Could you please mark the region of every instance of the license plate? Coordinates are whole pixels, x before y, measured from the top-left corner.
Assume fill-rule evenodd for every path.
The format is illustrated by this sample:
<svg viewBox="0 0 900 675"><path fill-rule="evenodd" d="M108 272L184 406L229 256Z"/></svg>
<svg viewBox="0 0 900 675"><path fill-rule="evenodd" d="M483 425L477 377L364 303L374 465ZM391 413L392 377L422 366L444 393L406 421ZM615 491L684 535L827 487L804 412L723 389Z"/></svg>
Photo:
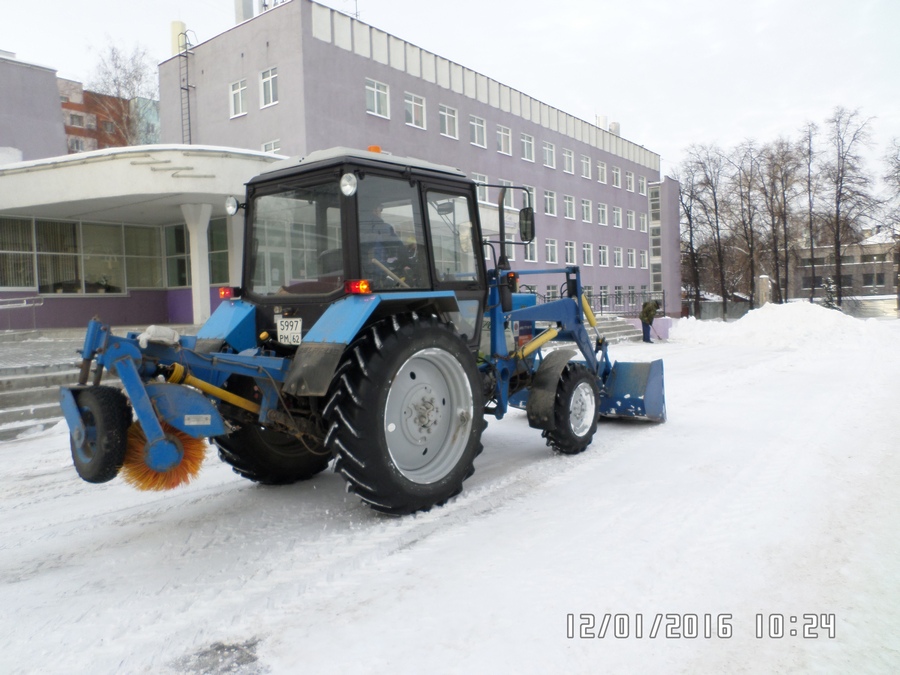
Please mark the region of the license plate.
<svg viewBox="0 0 900 675"><path fill-rule="evenodd" d="M278 337L278 342L283 344L296 345L301 344L302 318L287 318L277 315L276 318Z"/></svg>

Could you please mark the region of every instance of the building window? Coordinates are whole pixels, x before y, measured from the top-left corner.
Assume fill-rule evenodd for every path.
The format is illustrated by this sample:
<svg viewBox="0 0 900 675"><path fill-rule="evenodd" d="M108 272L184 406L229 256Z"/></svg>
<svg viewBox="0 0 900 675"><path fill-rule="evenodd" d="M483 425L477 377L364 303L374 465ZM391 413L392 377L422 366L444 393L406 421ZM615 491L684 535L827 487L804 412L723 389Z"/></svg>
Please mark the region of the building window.
<svg viewBox="0 0 900 675"><path fill-rule="evenodd" d="M505 208L514 209L514 201L513 196L515 191L512 188L513 182L501 179L499 181L500 185L504 186L507 188L504 194L503 204Z"/></svg>
<svg viewBox="0 0 900 675"><path fill-rule="evenodd" d="M622 209L619 207L613 207L613 227L618 228L622 228Z"/></svg>
<svg viewBox="0 0 900 675"><path fill-rule="evenodd" d="M165 241L166 285L170 287L185 287L191 285L191 276L189 260L189 239L184 225L165 227Z"/></svg>
<svg viewBox="0 0 900 675"><path fill-rule="evenodd" d="M545 247L546 263L557 263L557 240L549 238L545 240Z"/></svg>
<svg viewBox="0 0 900 675"><path fill-rule="evenodd" d="M366 112L384 118L389 118L389 89L387 84L366 78Z"/></svg>
<svg viewBox="0 0 900 675"><path fill-rule="evenodd" d="M608 285L600 285L599 288L599 302L601 306L608 306L609 302L609 289Z"/></svg>
<svg viewBox="0 0 900 675"><path fill-rule="evenodd" d="M575 220L575 202L574 197L565 194L564 199L564 215L566 219Z"/></svg>
<svg viewBox="0 0 900 675"><path fill-rule="evenodd" d="M277 68L274 67L261 72L261 108L273 105L278 102L277 72Z"/></svg>
<svg viewBox="0 0 900 675"><path fill-rule="evenodd" d="M478 201L484 203L489 203L489 193L487 185L478 184L476 187ZM472 179L477 183L487 183L488 179L486 175L476 173L472 173Z"/></svg>
<svg viewBox="0 0 900 675"><path fill-rule="evenodd" d="M546 294L545 299L548 301L556 300L559 299L559 288L555 285L548 285L546 288Z"/></svg>
<svg viewBox="0 0 900 675"><path fill-rule="evenodd" d="M163 288L161 233L159 229L154 227L124 226L126 284L128 288Z"/></svg>
<svg viewBox="0 0 900 675"><path fill-rule="evenodd" d="M563 149L564 167L564 173L574 174L574 154L572 150L567 149Z"/></svg>
<svg viewBox="0 0 900 675"><path fill-rule="evenodd" d="M598 161L597 166L598 178L598 182L605 184L607 183L607 167L606 162Z"/></svg>
<svg viewBox="0 0 900 675"><path fill-rule="evenodd" d="M627 264L628 268L636 268L636 254L635 249L629 248L627 251Z"/></svg>
<svg viewBox="0 0 900 675"><path fill-rule="evenodd" d="M439 106L440 134L454 139L458 139L458 131L457 110L442 104Z"/></svg>
<svg viewBox="0 0 900 675"><path fill-rule="evenodd" d="M648 252L645 250L640 250L640 265L641 269L648 269Z"/></svg>
<svg viewBox="0 0 900 675"><path fill-rule="evenodd" d="M510 128L504 126L498 125L497 130L497 151L502 154L511 155L511 132Z"/></svg>
<svg viewBox="0 0 900 675"><path fill-rule="evenodd" d="M537 262L537 251L536 240L533 240L525 246L524 260L527 262Z"/></svg>
<svg viewBox="0 0 900 675"><path fill-rule="evenodd" d="M604 267L608 267L608 245L598 245L598 266Z"/></svg>
<svg viewBox="0 0 900 675"><path fill-rule="evenodd" d="M598 203L597 211L598 215L598 225L608 226L608 216L607 205L603 203Z"/></svg>
<svg viewBox="0 0 900 675"><path fill-rule="evenodd" d="M617 307L623 305L623 285L614 285L614 302Z"/></svg>
<svg viewBox="0 0 900 675"><path fill-rule="evenodd" d="M482 118L474 116L470 116L470 140L471 144L481 147L486 148L486 129L485 120Z"/></svg>
<svg viewBox="0 0 900 675"><path fill-rule="evenodd" d="M534 162L534 140L533 136L526 134L521 134L521 145L522 159L527 161Z"/></svg>
<svg viewBox="0 0 900 675"><path fill-rule="evenodd" d="M34 264L33 259L34 243L31 219L24 219L0 217L0 287L9 288L34 288Z"/></svg>
<svg viewBox="0 0 900 675"><path fill-rule="evenodd" d="M228 284L230 280L228 266L228 251L227 220L224 218L210 219L208 230L209 275L210 285L221 285Z"/></svg>
<svg viewBox="0 0 900 675"><path fill-rule="evenodd" d="M614 247L614 266L618 268L623 267L623 251L622 247Z"/></svg>
<svg viewBox="0 0 900 675"><path fill-rule="evenodd" d="M265 143L262 146L263 153L264 152L276 154L280 152L280 139L276 139Z"/></svg>
<svg viewBox="0 0 900 675"><path fill-rule="evenodd" d="M581 215L582 221L588 223L592 222L592 201L585 199L581 199Z"/></svg>
<svg viewBox="0 0 900 675"><path fill-rule="evenodd" d="M638 177L638 190L639 194L643 195L647 195L647 182L645 176L642 175Z"/></svg>
<svg viewBox="0 0 900 675"><path fill-rule="evenodd" d="M70 125L76 127L85 127L84 120L84 116L79 114L74 114L70 114Z"/></svg>
<svg viewBox="0 0 900 675"><path fill-rule="evenodd" d="M101 122L101 129L104 133L108 134L112 134L115 130L115 124L111 121L105 120Z"/></svg>
<svg viewBox="0 0 900 675"><path fill-rule="evenodd" d="M626 226L628 230L635 230L635 212L629 209L626 213Z"/></svg>
<svg viewBox="0 0 900 675"><path fill-rule="evenodd" d="M525 188L522 192L522 208L525 208L529 206L536 209L536 205L535 188L530 186L521 186Z"/></svg>
<svg viewBox="0 0 900 675"><path fill-rule="evenodd" d="M583 243L582 248L582 265L587 266L593 266L593 244L589 243Z"/></svg>
<svg viewBox="0 0 900 675"><path fill-rule="evenodd" d="M543 160L544 166L551 168L555 168L555 145L552 143L544 141L543 144Z"/></svg>
<svg viewBox="0 0 900 675"><path fill-rule="evenodd" d="M85 148L84 139L77 137L70 137L68 141L69 152L82 152Z"/></svg>
<svg viewBox="0 0 900 675"><path fill-rule="evenodd" d="M568 265L572 265L576 264L575 257L576 256L575 249L575 241L565 241L565 263Z"/></svg>
<svg viewBox="0 0 900 675"><path fill-rule="evenodd" d="M233 118L247 114L247 108L246 93L247 89L246 80L241 80L230 84L230 90L231 94L230 101L230 116Z"/></svg>
<svg viewBox="0 0 900 675"><path fill-rule="evenodd" d="M509 261L515 261L515 236L516 235L512 234L507 237L507 241L505 243L505 253Z"/></svg>
<svg viewBox="0 0 900 675"><path fill-rule="evenodd" d="M646 233L648 230L648 218L646 213L642 213L640 216L640 231Z"/></svg>
<svg viewBox="0 0 900 675"><path fill-rule="evenodd" d="M591 157L582 154L581 159L581 174L583 178L591 179Z"/></svg>
<svg viewBox="0 0 900 675"><path fill-rule="evenodd" d="M557 216L556 195L555 191L544 190L544 215Z"/></svg>
<svg viewBox="0 0 900 675"><path fill-rule="evenodd" d="M421 129L425 129L425 100L423 97L407 92L404 99L405 103L405 123L410 126Z"/></svg>
<svg viewBox="0 0 900 675"><path fill-rule="evenodd" d="M621 186L621 173L619 167L614 166L612 169L612 183L613 187L620 188Z"/></svg>
<svg viewBox="0 0 900 675"><path fill-rule="evenodd" d="M626 190L630 192L634 192L634 174L630 171L625 172L625 182Z"/></svg>

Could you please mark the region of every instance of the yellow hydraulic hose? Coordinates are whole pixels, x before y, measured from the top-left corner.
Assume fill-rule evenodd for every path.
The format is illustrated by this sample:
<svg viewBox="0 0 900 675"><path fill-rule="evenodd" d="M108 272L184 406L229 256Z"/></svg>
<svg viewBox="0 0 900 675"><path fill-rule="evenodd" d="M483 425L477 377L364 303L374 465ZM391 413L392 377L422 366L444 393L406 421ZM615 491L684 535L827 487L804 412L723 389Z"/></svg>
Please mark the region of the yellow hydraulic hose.
<svg viewBox="0 0 900 675"><path fill-rule="evenodd" d="M171 371L166 378L169 383L185 384L196 388L203 392L216 397L231 404L254 413L259 413L260 409L260 405L218 387L188 374L185 368L181 364L173 363Z"/></svg>
<svg viewBox="0 0 900 675"><path fill-rule="evenodd" d="M555 338L558 334L558 330L554 328L550 327L527 343L516 352L517 358L521 359L525 358L549 341Z"/></svg>
<svg viewBox="0 0 900 675"><path fill-rule="evenodd" d="M586 294L582 294L581 298L583 311L589 323L592 327L596 328L597 324L595 316L591 308L587 298Z"/></svg>

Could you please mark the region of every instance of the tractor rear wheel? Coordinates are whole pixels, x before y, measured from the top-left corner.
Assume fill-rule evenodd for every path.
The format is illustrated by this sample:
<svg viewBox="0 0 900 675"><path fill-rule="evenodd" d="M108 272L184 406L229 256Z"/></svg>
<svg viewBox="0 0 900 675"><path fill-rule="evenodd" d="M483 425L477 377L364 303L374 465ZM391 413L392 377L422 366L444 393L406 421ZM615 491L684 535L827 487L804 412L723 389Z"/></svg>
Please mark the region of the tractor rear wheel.
<svg viewBox="0 0 900 675"><path fill-rule="evenodd" d="M597 427L599 394L596 375L587 367L578 363L569 363L562 372L557 388L554 409L555 429L543 431L543 435L554 450L563 454L577 454L585 450L592 440Z"/></svg>
<svg viewBox="0 0 900 675"><path fill-rule="evenodd" d="M287 434L255 425L245 425L227 436L220 436L213 439L219 450L220 459L231 465L236 473L250 480L266 485L285 485L308 479L324 470L329 464L332 455L320 443L312 442L308 446L302 441Z"/></svg>
<svg viewBox="0 0 900 675"><path fill-rule="evenodd" d="M463 481L474 472L473 461L482 450L481 435L484 425L482 392L474 356L453 328L432 317L422 318L414 314L395 316L374 325L349 346L338 369L333 392L324 412L330 427L324 443L338 455L335 468L348 482L349 488L376 510L398 515L427 510L461 492Z"/></svg>
<svg viewBox="0 0 900 675"><path fill-rule="evenodd" d="M132 420L131 408L125 395L118 388L107 386L96 386L76 391L75 396L85 430L85 439L81 447L76 447L74 440L70 438L71 451L74 465L79 476L85 481L91 483L102 483L110 481L117 475L123 464L127 447L128 429Z"/></svg>

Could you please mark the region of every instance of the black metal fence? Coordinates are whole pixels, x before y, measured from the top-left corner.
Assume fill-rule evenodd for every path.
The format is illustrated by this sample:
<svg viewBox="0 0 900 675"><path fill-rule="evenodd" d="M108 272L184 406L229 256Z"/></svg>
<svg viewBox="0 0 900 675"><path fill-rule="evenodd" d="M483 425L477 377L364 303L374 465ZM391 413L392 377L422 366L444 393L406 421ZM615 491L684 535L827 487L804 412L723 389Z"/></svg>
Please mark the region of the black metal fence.
<svg viewBox="0 0 900 675"><path fill-rule="evenodd" d="M588 293L589 302L595 314L637 318L640 313L644 303L650 300L657 300L660 305L659 315L666 315L666 298L665 291L652 292L646 291L642 292L623 289L605 293ZM552 296L535 292L530 286L524 284L520 286L520 292L531 292L537 297L538 304L558 299L559 295ZM565 286L560 289L564 292Z"/></svg>

